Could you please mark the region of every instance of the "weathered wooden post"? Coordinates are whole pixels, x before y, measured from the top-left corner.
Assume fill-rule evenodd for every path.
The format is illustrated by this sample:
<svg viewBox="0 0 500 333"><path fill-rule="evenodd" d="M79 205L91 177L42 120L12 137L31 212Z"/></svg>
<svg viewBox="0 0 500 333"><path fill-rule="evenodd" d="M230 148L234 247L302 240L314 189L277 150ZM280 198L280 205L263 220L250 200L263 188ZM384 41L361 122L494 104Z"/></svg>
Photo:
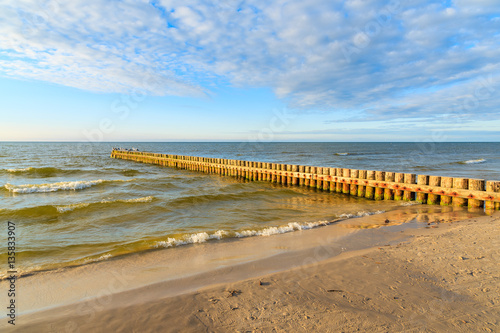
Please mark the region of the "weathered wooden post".
<svg viewBox="0 0 500 333"><path fill-rule="evenodd" d="M460 178L453 178L453 189L467 189L468 187L468 179ZM454 198L453 196L452 201L453 206L457 206L460 207L467 206L467 199L455 197Z"/></svg>
<svg viewBox="0 0 500 333"><path fill-rule="evenodd" d="M398 183L398 186L402 187L404 183L404 173L395 173L395 182ZM403 190L399 189L398 189L394 191L394 199L395 201L399 201L403 199Z"/></svg>
<svg viewBox="0 0 500 333"><path fill-rule="evenodd" d="M309 186L312 187L316 187L317 168L315 167L310 167L311 169L311 177Z"/></svg>
<svg viewBox="0 0 500 333"><path fill-rule="evenodd" d="M486 191L491 192L500 192L500 181L487 181L486 184ZM490 214L490 211L495 210L499 210L500 208L500 202L489 201L485 201L485 208Z"/></svg>
<svg viewBox="0 0 500 333"><path fill-rule="evenodd" d="M365 198L370 199L374 199L375 191L375 187L371 186L366 186L365 193ZM368 169L366 179L369 180L375 180L376 176L376 172Z"/></svg>
<svg viewBox="0 0 500 333"><path fill-rule="evenodd" d="M292 185L297 186L299 184L299 180L297 176L297 174L299 170L298 165L293 165L292 168L293 177L292 180Z"/></svg>
<svg viewBox="0 0 500 333"><path fill-rule="evenodd" d="M452 188L453 188L453 178L451 177L441 177L441 188L444 188L446 192L450 193ZM440 205L445 206L453 205L452 204L452 197L441 194L440 197Z"/></svg>
<svg viewBox="0 0 500 333"><path fill-rule="evenodd" d="M409 184L415 184L416 180L416 175L414 174L409 174L405 173L404 176L404 183ZM403 200L406 201L410 201L414 200L415 194L415 193L410 190L405 190L403 194Z"/></svg>
<svg viewBox="0 0 500 333"><path fill-rule="evenodd" d="M384 200L393 200L394 198L394 192L393 190L389 188L385 188L384 191ZM385 181L388 182L394 182L395 180L395 173L393 172L386 172L385 175Z"/></svg>
<svg viewBox="0 0 500 333"><path fill-rule="evenodd" d="M357 196L360 197L365 197L365 192L366 186L362 183L365 178L366 180L367 171L365 170L359 170L358 173L359 182L358 185L358 191Z"/></svg>
<svg viewBox="0 0 500 333"><path fill-rule="evenodd" d="M420 185L428 185L429 180L429 176L427 175L418 175L417 178L417 184ZM427 193L417 192L416 199L417 202L425 204L427 201Z"/></svg>
<svg viewBox="0 0 500 333"><path fill-rule="evenodd" d="M299 165L299 173L303 174L304 172L305 174L305 166L301 165ZM300 177L299 178L299 185L302 186L304 185L304 180L305 180L302 176Z"/></svg>
<svg viewBox="0 0 500 333"><path fill-rule="evenodd" d="M375 188L375 192L374 199L377 200L383 200L384 196L384 190L382 187L378 186ZM375 180L380 181L384 181L385 177L385 172L383 171L375 171Z"/></svg>
<svg viewBox="0 0 500 333"><path fill-rule="evenodd" d="M318 190L322 190L323 186L323 179L322 181L323 175L323 168L321 167L317 167L316 170L317 179L316 183L316 187Z"/></svg>
<svg viewBox="0 0 500 333"><path fill-rule="evenodd" d="M346 194L350 193L350 186L349 179L345 179L345 180L342 185L342 193ZM342 174L344 178L350 178L350 172L351 170L347 168L343 168L342 170Z"/></svg>
<svg viewBox="0 0 500 333"><path fill-rule="evenodd" d="M332 168L334 167L330 168L329 169L329 174L332 179L331 178L330 185L330 189L329 187L330 192L335 192L336 190L336 183L334 179L335 179L336 173L336 168Z"/></svg>
<svg viewBox="0 0 500 333"><path fill-rule="evenodd" d="M327 167L323 168L323 178L324 176L323 185L323 190L325 191L329 191L330 186L330 182L328 181L330 168L325 168Z"/></svg>
<svg viewBox="0 0 500 333"><path fill-rule="evenodd" d="M427 204L431 205L435 205L439 204L440 198L439 194L429 193L428 196L427 200ZM440 187L441 185L441 177L439 176L429 176L429 185L435 187ZM436 189L432 189L433 192L437 191Z"/></svg>
<svg viewBox="0 0 500 333"><path fill-rule="evenodd" d="M309 166L305 166L305 171L306 175L305 176L306 178L304 180L304 184L305 186L309 186L310 184L310 180L311 174L310 176L311 171L311 167Z"/></svg>
<svg viewBox="0 0 500 333"><path fill-rule="evenodd" d="M358 190L358 186L357 184L359 176L359 170L355 169L351 169L350 172L350 177L352 182L350 185L350 195L357 196Z"/></svg>
<svg viewBox="0 0 500 333"><path fill-rule="evenodd" d="M469 190L481 191L485 191L485 180L479 179L469 179L469 187L468 185ZM468 199L468 207L471 208L476 208L483 207L483 201L474 199Z"/></svg>
<svg viewBox="0 0 500 333"><path fill-rule="evenodd" d="M336 183L336 192L338 193L342 193L343 189L343 185L342 181L338 178L337 182ZM343 169L341 168L336 168L336 173L337 177L341 177L343 177Z"/></svg>

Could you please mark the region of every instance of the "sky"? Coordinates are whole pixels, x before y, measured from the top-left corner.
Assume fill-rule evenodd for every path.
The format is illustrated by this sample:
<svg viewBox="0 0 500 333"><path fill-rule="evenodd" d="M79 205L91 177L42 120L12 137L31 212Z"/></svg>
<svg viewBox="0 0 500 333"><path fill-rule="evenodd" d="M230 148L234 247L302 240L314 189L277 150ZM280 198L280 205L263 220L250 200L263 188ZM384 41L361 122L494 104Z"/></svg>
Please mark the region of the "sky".
<svg viewBox="0 0 500 333"><path fill-rule="evenodd" d="M418 0L285 0L215 1L189 0L119 1L4 0L0 4L0 141L83 141L98 142L121 141L388 141L500 141L500 0L456 0L440 1Z"/></svg>

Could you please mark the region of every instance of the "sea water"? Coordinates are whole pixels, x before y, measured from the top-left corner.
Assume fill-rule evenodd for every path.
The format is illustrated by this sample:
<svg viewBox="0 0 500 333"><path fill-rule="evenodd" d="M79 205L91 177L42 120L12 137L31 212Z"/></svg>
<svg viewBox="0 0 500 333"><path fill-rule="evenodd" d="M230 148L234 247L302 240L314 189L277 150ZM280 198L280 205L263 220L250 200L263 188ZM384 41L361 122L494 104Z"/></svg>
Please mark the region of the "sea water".
<svg viewBox="0 0 500 333"><path fill-rule="evenodd" d="M0 147L0 220L4 225L9 221L16 223L17 267L21 274L95 262L143 251L247 237L262 237L319 227L341 220L397 209L408 203L389 201L375 201L303 187L293 187L265 182L250 182L232 177L207 174L109 158L112 147L136 148L150 152L329 167L338 167L496 180L500 178L500 152L498 143L219 143L29 143L1 142ZM0 262L7 262L6 247L0 249Z"/></svg>

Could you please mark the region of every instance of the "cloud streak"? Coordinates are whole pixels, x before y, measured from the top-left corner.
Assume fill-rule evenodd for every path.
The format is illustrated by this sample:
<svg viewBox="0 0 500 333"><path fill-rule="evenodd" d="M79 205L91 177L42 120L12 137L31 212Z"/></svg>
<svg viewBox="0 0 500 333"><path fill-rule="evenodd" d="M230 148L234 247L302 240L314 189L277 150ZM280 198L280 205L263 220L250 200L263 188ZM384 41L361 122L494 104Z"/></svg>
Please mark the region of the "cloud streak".
<svg viewBox="0 0 500 333"><path fill-rule="evenodd" d="M500 4L492 0L473 1L457 0L445 5L440 1L363 1L355 0L265 1L261 0L212 2L200 0L116 1L26 1L6 2L0 10L0 74L9 77L45 81L92 91L128 93L139 90L155 95L198 96L209 94L222 84L240 87L270 87L293 108L304 110L324 110L351 115L345 118L352 121L402 118L443 119L459 114L463 117L498 117L500 101L499 87L500 71Z"/></svg>

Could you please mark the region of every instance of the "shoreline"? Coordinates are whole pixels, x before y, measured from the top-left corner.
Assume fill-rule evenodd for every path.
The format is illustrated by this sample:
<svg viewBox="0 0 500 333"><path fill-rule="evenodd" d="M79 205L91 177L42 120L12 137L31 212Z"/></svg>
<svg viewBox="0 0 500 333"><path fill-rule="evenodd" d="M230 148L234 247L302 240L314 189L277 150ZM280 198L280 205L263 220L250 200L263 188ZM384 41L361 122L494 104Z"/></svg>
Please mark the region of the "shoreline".
<svg viewBox="0 0 500 333"><path fill-rule="evenodd" d="M198 244L182 249L183 253L170 249L147 255L149 263L143 258L129 258L128 263L137 262L135 273L122 259L90 265L86 267L39 274L21 279L18 282L26 294L20 300L20 304L31 302L32 309L19 316L17 329L28 331L33 328L32 324L42 321L46 325L68 320L78 322L86 317L98 318L103 315L139 306L151 306L159 302L172 302L204 293L215 288L225 288L229 285L239 284L264 277L286 275L298 270L303 272L299 277L295 274L292 280L310 279L315 277L302 268L312 265L316 268L331 262L344 262L344 265L349 266L382 246L403 242L409 237L414 237L407 244L412 244L419 233L426 232L432 235L437 235L447 230L453 230L468 222L452 223L440 223L441 228L410 228L397 224L388 227L373 229L359 228L367 223L377 224L379 219L396 218L395 213L408 212L401 210L349 220L342 226L337 224L309 230L266 237L254 237L240 241L228 241L217 244ZM172 259L184 260L186 255L193 255L196 251L201 257L194 256L194 264L197 268L197 274L190 274L186 271L172 272L182 266L172 266ZM73 298L62 299L56 295L52 295L49 287L54 280L58 281L59 293L67 296L73 294ZM269 287L274 293L276 286L271 283L262 285L254 283L251 288ZM499 214L494 217L476 217L472 219L484 221L493 219L497 222ZM430 214L437 214L444 218L449 218L452 213L426 213L427 221ZM104 329L105 325L92 319L93 324ZM205 271L199 269L202 260L207 265ZM121 270L112 270L113 263L121 266ZM235 299L247 293L242 292L234 295ZM78 287L78 281L83 282L86 288ZM149 315L155 317L155 310L151 309ZM102 281L108 281L108 286L103 288ZM463 219L463 216L455 216L452 220ZM410 213L408 218L415 219ZM214 268L214 262L220 266ZM52 292L58 287L52 286ZM29 299L30 289L33 294ZM214 250L220 246L219 252ZM267 244L267 249L261 248Z"/></svg>

